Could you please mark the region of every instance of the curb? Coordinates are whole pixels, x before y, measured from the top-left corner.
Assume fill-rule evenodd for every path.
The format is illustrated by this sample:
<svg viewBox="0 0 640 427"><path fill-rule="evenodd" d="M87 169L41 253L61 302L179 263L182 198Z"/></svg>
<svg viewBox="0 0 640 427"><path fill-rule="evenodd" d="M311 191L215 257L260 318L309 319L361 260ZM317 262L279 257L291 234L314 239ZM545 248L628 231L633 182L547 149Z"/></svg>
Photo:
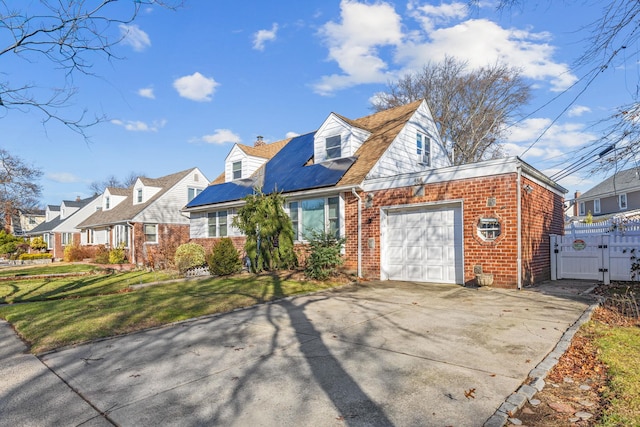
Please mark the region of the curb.
<svg viewBox="0 0 640 427"><path fill-rule="evenodd" d="M598 301L585 309L580 318L570 327L564 333L555 347L535 368L531 370L526 381L513 393L509 396L495 412L483 425L483 427L502 427L523 407L525 403L533 398L537 392L542 391L545 386L545 378L558 362L561 356L566 352L570 345L573 338L582 325L590 320L593 312L602 303L598 298Z"/></svg>

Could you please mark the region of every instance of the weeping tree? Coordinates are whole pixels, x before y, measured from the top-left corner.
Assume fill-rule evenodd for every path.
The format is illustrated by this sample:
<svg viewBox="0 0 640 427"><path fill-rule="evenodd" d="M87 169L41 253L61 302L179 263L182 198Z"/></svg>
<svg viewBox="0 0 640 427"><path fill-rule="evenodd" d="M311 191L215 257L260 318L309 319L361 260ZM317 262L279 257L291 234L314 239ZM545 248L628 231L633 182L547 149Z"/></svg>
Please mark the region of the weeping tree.
<svg viewBox="0 0 640 427"><path fill-rule="evenodd" d="M233 226L241 230L246 237L245 249L246 255L251 260L251 271L256 272L286 268L291 268L297 264L297 259L293 249L293 243L294 233L292 223L284 208L285 198L279 193L264 194L260 189L256 189L254 194L249 195L244 199L245 205L239 209L232 222Z"/></svg>
<svg viewBox="0 0 640 427"><path fill-rule="evenodd" d="M521 76L520 70L500 63L475 69L469 69L467 62L447 56L442 62L432 62L425 65L421 71L404 75L398 81L388 83L386 91L376 94L372 102L372 108L376 111L380 111L412 102L421 99L426 99L444 143L450 159L457 165L502 157L501 145L504 140L506 125L518 118L520 109L530 101L530 87Z"/></svg>

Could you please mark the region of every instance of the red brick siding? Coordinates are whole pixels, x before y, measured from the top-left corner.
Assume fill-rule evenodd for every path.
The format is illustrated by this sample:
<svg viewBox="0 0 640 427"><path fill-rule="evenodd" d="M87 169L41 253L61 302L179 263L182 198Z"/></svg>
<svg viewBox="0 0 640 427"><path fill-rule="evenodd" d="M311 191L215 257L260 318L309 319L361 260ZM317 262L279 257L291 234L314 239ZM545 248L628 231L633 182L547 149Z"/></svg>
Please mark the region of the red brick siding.
<svg viewBox="0 0 640 427"><path fill-rule="evenodd" d="M131 248L129 248L128 256L131 263L156 268L166 268L173 267L173 262L176 250L178 246L189 241L189 225L167 224L158 224L157 231L157 237L158 243L145 243L144 229L142 223L135 223L133 232L134 240L133 244L134 248L133 255L135 259L131 259Z"/></svg>
<svg viewBox="0 0 640 427"><path fill-rule="evenodd" d="M416 204L440 201L463 200L464 282L475 283L474 265L481 265L483 271L494 275L494 287L515 287L517 283L517 232L516 173L497 176L467 179L424 185L424 195L415 195L415 188L409 187L372 192L373 202L372 207L362 209L362 272L364 277L380 278L380 208L386 206ZM549 233L561 230L563 222L562 209L562 198L526 180L535 190L530 194L523 193L523 275L528 282L541 280L549 277ZM353 270L357 269L357 200L351 193L345 193L345 212L347 236L345 266ZM477 234L477 222L479 217L499 217L502 229L500 237L492 242L483 241ZM487 200L490 196L496 199L495 207L487 207ZM369 239L373 239L373 249L368 246ZM360 193L364 201L367 194Z"/></svg>

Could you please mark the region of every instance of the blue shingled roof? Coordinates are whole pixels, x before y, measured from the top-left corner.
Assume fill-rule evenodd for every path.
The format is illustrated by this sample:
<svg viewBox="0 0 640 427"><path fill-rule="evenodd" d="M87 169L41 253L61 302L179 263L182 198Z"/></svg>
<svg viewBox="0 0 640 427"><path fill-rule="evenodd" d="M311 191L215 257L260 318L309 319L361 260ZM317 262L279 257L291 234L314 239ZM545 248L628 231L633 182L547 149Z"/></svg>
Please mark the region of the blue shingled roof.
<svg viewBox="0 0 640 427"><path fill-rule="evenodd" d="M264 194L275 192L288 192L305 190L335 185L342 177L355 161L354 157L338 159L331 161L305 166L308 161L313 158L314 150L314 138L315 132L295 137L270 160L266 164L264 170L264 176L219 184L209 186L186 206L187 208L239 200L252 193L255 187L261 187Z"/></svg>

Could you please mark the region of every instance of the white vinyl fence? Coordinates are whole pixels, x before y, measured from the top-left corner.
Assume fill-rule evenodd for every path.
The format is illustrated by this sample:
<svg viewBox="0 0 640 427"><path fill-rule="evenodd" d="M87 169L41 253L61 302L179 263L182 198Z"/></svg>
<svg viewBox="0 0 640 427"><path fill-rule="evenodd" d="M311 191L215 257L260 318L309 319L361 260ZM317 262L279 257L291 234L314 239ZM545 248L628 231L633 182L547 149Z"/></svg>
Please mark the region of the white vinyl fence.
<svg viewBox="0 0 640 427"><path fill-rule="evenodd" d="M552 280L567 278L576 279L597 280L609 284L611 280L618 281L640 280L640 270L637 277L633 278L631 268L632 264L640 257L640 235L634 233L630 235L612 232L605 234L598 234L576 233L563 236L551 235L551 266Z"/></svg>

